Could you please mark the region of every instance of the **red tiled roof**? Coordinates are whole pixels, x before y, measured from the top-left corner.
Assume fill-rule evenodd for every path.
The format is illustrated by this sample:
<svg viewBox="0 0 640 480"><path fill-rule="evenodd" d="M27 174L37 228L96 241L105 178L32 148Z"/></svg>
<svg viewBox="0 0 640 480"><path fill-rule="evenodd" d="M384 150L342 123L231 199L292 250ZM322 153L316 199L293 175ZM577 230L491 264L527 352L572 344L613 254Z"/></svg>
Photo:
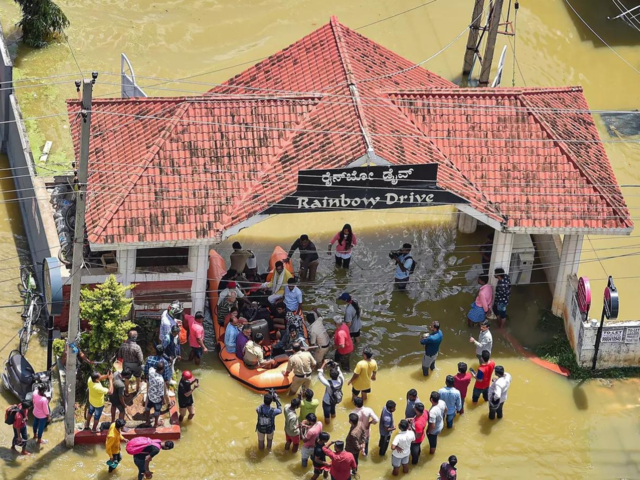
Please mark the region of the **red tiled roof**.
<svg viewBox="0 0 640 480"><path fill-rule="evenodd" d="M461 89L347 28L333 18L330 23L200 97L99 100L94 102L88 191L87 228L91 244L138 243L188 243L219 240L224 231L256 215L295 190L298 170L345 167L372 150L376 156L395 164L439 163L439 185L469 200L472 207L509 228L604 229L628 229L633 225L597 132L580 89ZM69 101L68 107L77 155L80 126L78 101ZM585 143L557 141L570 138L579 139Z"/></svg>

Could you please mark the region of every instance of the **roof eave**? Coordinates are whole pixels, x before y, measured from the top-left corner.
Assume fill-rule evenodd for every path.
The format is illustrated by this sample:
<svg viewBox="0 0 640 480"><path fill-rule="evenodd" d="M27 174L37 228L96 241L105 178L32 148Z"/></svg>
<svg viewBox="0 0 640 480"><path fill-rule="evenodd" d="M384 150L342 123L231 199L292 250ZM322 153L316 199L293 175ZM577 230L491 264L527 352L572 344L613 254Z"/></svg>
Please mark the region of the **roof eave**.
<svg viewBox="0 0 640 480"><path fill-rule="evenodd" d="M519 227L509 227L504 229L504 233L525 234L560 234L571 235L575 234L592 235L610 235L629 236L633 231L635 227L615 228L583 228L561 227Z"/></svg>

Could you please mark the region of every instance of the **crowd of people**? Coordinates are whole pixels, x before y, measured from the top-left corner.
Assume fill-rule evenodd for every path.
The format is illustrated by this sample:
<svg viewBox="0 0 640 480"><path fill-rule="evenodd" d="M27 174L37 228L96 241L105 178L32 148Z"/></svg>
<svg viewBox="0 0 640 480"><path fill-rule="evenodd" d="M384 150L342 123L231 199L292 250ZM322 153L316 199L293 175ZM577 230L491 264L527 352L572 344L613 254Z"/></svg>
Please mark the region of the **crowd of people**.
<svg viewBox="0 0 640 480"><path fill-rule="evenodd" d="M288 393L292 398L284 407L275 391L265 394L261 405L256 408L259 450L272 449L277 416L284 415L285 452L300 454L301 467L313 467L313 480L319 477L346 480L357 472L361 457L368 457L372 426L378 425L379 434L377 455L384 457L390 452L392 474L408 473L410 464L417 465L426 439L431 456L436 452L439 434L446 428L453 428L456 417L463 414L469 388L474 378L470 402L478 403L481 397L489 406L488 419L502 419L512 376L491 359L493 340L488 319L495 319L501 329L505 324L511 288L509 276L500 268L495 269L495 292L485 271L479 278L480 290L467 316L469 326L480 326L478 338L470 337L479 363L477 371L460 361L457 373L447 375L443 386L428 395L428 402L422 403L416 389L407 391L405 409L399 420L396 400L388 399L379 414L365 405L379 372L374 353L367 345L363 347L351 372L352 357L363 340L362 308L350 292L343 292L335 301L344 306L344 312L331 318L335 332L330 336L324 318L315 307L304 313L304 296L297 281L315 282L320 257L315 245L307 235L301 235L292 245L286 258L275 263L275 269L265 278L258 273L254 254L235 241L231 258L231 267L219 283L219 302L211 306L214 320L225 326L224 347L248 368L272 369L285 362L284 377L294 374ZM130 446L125 439L127 407L145 384L144 425L158 427L161 414L175 405L176 389L179 406L179 422L194 419L194 393L200 383L190 371L183 371L179 382L173 379L175 363L182 359L182 346L189 344L189 358L197 367L207 348L204 342L204 313L184 314L180 302L173 302L162 315L154 354L146 358L137 342L137 331L132 331L117 353L123 370L104 375L94 372L87 381L88 397L84 428L97 432L107 396L111 405L111 419L106 440L109 472L113 471L122 460L120 448L123 442L130 447L140 478L151 478L150 461L163 449L173 448L173 442L136 441ZM33 431L38 443L46 443L42 436L50 415L47 398L41 392L35 394L32 402L24 401L10 412L14 433L12 449L26 455L28 411L33 407ZM334 256L336 268L348 269L357 239L348 223L329 242L327 253ZM419 340L424 349L422 372L426 378L434 371L443 337L439 322L434 320ZM412 246L407 243L388 255L395 265L394 283L397 290L406 290L417 264L411 255ZM335 439L322 427L336 421L338 405L349 402L354 407L345 420L350 428L345 438ZM456 479L457 459L454 454L440 468L441 479ZM284 266L291 262L296 249L300 251L300 269L296 276ZM322 395L315 395L311 379L316 371L319 386L325 387ZM267 322L267 332L257 331L252 327L259 321ZM351 388L349 399L342 398L345 384ZM483 266L491 251L483 251Z"/></svg>

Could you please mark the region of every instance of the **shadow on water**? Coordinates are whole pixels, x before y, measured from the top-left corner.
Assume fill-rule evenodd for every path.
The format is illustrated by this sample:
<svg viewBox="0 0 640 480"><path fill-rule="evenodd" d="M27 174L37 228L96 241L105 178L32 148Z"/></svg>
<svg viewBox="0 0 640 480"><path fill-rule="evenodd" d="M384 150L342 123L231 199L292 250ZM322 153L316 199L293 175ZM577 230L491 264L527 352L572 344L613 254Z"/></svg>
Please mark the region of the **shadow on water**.
<svg viewBox="0 0 640 480"><path fill-rule="evenodd" d="M585 379L576 385L573 389L573 399L576 406L579 410L588 410L589 406L588 398L585 391L582 387L585 382Z"/></svg>
<svg viewBox="0 0 640 480"><path fill-rule="evenodd" d="M634 46L640 44L640 33L621 19L608 21L608 17L615 17L621 13L611 0L568 0L582 19L601 37L611 46ZM607 48L605 44L585 25L567 3L563 2L577 30L581 40L592 42L593 46ZM637 0L622 0L626 7L630 9L640 4Z"/></svg>

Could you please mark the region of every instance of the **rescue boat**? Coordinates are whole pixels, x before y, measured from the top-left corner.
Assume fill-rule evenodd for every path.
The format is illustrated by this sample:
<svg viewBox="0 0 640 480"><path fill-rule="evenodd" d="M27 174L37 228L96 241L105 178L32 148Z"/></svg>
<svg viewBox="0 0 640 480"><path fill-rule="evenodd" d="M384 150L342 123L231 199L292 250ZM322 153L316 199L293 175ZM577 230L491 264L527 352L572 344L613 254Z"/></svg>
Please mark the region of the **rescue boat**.
<svg viewBox="0 0 640 480"><path fill-rule="evenodd" d="M255 392L264 394L267 390L272 389L281 392L288 390L293 381L294 376L292 372L287 376L282 375L287 366L285 362L272 369L254 368L249 368L232 353L227 352L224 342L224 338L226 325L221 327L218 323L216 314L219 295L218 289L219 281L227 271L224 259L215 251L211 250L209 254L208 285L210 307L216 339L218 356L230 375L246 387ZM287 254L279 245L274 250L269 262L270 270L273 270L276 261L286 258ZM294 270L291 263L285 265L290 271Z"/></svg>

